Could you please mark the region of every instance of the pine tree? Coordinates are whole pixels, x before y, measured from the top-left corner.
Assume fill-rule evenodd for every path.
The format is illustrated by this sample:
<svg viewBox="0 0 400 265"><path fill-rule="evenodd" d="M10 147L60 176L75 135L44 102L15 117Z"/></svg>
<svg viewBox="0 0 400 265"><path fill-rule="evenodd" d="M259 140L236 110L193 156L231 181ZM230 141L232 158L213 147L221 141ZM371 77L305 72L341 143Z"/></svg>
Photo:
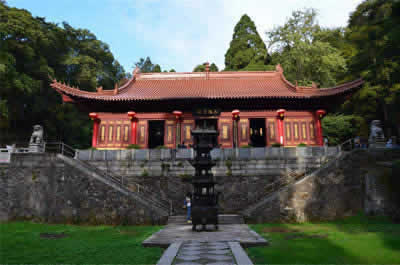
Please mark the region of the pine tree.
<svg viewBox="0 0 400 265"><path fill-rule="evenodd" d="M159 72L157 73L161 72L161 68L160 65L156 64L156 66L155 64L152 72Z"/></svg>
<svg viewBox="0 0 400 265"><path fill-rule="evenodd" d="M218 72L219 70L216 64L214 63L213 62L210 66L210 72Z"/></svg>
<svg viewBox="0 0 400 265"><path fill-rule="evenodd" d="M234 28L234 32L232 41L230 42L230 46L228 50L225 55L225 70L238 70L243 69L249 66L253 66L257 65L262 67L267 64L269 59L265 43L264 43L259 34L253 21L245 13L241 18Z"/></svg>

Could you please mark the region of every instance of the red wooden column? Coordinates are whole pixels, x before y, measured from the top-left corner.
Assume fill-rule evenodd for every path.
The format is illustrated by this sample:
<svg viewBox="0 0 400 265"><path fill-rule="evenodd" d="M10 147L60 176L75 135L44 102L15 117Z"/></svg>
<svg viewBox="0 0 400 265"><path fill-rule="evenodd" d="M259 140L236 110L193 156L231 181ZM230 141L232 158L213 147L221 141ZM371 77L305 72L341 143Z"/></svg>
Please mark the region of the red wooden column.
<svg viewBox="0 0 400 265"><path fill-rule="evenodd" d="M233 129L233 147L236 148L238 147L239 140L238 137L238 122L240 118L239 116L240 112L241 111L237 110L238 109L232 111Z"/></svg>
<svg viewBox="0 0 400 265"><path fill-rule="evenodd" d="M318 145L323 146L323 135L321 121L324 116L325 116L326 112L325 110L317 110L316 113L317 117L316 121L317 133L317 143Z"/></svg>
<svg viewBox="0 0 400 265"><path fill-rule="evenodd" d="M136 144L137 127L137 123L136 112L132 111L129 111L127 114L131 121L131 135L130 144Z"/></svg>
<svg viewBox="0 0 400 265"><path fill-rule="evenodd" d="M181 142L181 125L182 119L181 121L182 112L180 111L173 111L173 115L175 116L176 122L176 137L174 143L175 148L182 143Z"/></svg>
<svg viewBox="0 0 400 265"><path fill-rule="evenodd" d="M278 141L283 147L284 143L284 128L283 123L285 111L285 109L280 109L278 110L277 111L277 118L278 136Z"/></svg>
<svg viewBox="0 0 400 265"><path fill-rule="evenodd" d="M97 140L98 136L99 126L100 121L99 116L97 113L90 113L89 116L93 121L93 126L92 143L92 147L94 147L94 149L97 145Z"/></svg>

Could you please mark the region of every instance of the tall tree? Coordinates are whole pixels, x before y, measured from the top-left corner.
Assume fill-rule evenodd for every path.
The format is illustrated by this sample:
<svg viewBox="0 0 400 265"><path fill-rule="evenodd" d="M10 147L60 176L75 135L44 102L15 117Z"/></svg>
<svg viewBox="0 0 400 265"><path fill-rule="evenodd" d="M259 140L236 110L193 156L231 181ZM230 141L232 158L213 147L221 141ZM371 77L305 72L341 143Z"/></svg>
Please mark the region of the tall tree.
<svg viewBox="0 0 400 265"><path fill-rule="evenodd" d="M260 66L267 65L269 59L265 43L264 43L259 34L254 23L247 14L244 14L236 25L234 29L233 37L228 50L225 55L225 70L240 70L245 68L249 66Z"/></svg>
<svg viewBox="0 0 400 265"><path fill-rule="evenodd" d="M125 75L123 68L114 58L107 45L96 39L95 35L84 29L76 29L65 23L61 27L53 23L46 22L44 18L34 17L26 10L8 7L5 3L0 3L0 137L0 142L19 141L27 141L33 124L44 124L47 139L56 140L62 140L77 147L86 147L90 145L90 131L91 123L86 115L77 111L75 107L68 104L62 104L60 96L49 85L49 76L86 90L93 90L97 86L102 86L106 89L112 89L115 83Z"/></svg>
<svg viewBox="0 0 400 265"><path fill-rule="evenodd" d="M142 58L137 62L134 64L138 67L139 67L142 73L159 72L161 72L161 69L160 65L156 64L153 64L150 58L151 57L146 57L146 59Z"/></svg>
<svg viewBox="0 0 400 265"><path fill-rule="evenodd" d="M400 24L400 2L393 0L376 0L374 1L365 1L358 6L356 10L352 14L349 21L347 39L356 46L356 51L351 60L350 68L351 72L354 76L362 76L366 82L362 89L353 96L352 101L346 102L345 107L348 111L354 112L366 117L369 121L373 119L379 119L383 120L387 134L392 135L392 128L397 129L397 134L400 135L400 63L400 29L398 25Z"/></svg>
<svg viewBox="0 0 400 265"><path fill-rule="evenodd" d="M332 45L328 40L324 40L330 32L326 30L322 30L316 21L317 13L315 9L303 9L305 10L294 11L291 16L283 26L278 26L271 31L267 32L267 37L268 49L273 50L273 61L275 64L280 63L285 70L286 77L293 82L297 81L302 85L308 85L313 81L322 86L332 86L336 84L337 75L343 74L346 70L346 62L340 51Z"/></svg>
<svg viewBox="0 0 400 265"><path fill-rule="evenodd" d="M160 65L156 64L153 69L153 72L161 72L161 68Z"/></svg>
<svg viewBox="0 0 400 265"><path fill-rule="evenodd" d="M210 67L210 71L213 72L218 72L219 70L216 64L215 63L211 63Z"/></svg>

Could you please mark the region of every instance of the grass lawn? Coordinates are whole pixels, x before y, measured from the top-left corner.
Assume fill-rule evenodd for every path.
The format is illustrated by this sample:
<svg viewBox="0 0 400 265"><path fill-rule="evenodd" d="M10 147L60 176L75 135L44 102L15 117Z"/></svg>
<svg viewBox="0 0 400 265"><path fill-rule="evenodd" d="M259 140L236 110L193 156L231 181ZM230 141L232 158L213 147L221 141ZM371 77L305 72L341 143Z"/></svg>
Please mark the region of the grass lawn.
<svg viewBox="0 0 400 265"><path fill-rule="evenodd" d="M125 226L121 227L103 226L48 225L49 224L39 224L28 222L12 222L10 223L0 223L0 264L47 264L51 263L72 264L155 264L161 256L164 251L160 248L145 248L141 246L141 242L153 233L161 229L159 226Z"/></svg>
<svg viewBox="0 0 400 265"><path fill-rule="evenodd" d="M251 228L270 241L270 247L259 247L247 249L247 253L255 264L400 264L400 224L394 224L384 218L358 216L335 222L317 223L289 224L269 224L251 225Z"/></svg>

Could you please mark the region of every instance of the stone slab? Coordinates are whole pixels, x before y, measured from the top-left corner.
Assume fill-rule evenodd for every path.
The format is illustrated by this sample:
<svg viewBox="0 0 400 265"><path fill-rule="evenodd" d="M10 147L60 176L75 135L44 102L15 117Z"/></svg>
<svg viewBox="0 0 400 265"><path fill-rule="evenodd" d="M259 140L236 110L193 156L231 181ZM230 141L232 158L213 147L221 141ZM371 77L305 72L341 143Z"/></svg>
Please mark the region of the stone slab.
<svg viewBox="0 0 400 265"><path fill-rule="evenodd" d="M183 265L192 264L207 265L211 264L216 265L222 265L226 264L233 265L254 265L238 242L226 242L222 241L204 242L185 241L180 243L174 243L167 249L157 265ZM195 244L200 250L193 254L188 252L186 249L193 246ZM217 250L216 246L225 248L225 251ZM182 244L178 248L177 244Z"/></svg>
<svg viewBox="0 0 400 265"><path fill-rule="evenodd" d="M253 265L253 263L252 262L238 242L229 242L228 244L230 247L233 255L238 265Z"/></svg>
<svg viewBox="0 0 400 265"><path fill-rule="evenodd" d="M249 148L251 152L251 159L265 159L266 153L266 152L265 148L261 148L259 147L257 148Z"/></svg>
<svg viewBox="0 0 400 265"><path fill-rule="evenodd" d="M175 158L178 159L193 159L193 149L177 149L176 152Z"/></svg>
<svg viewBox="0 0 400 265"><path fill-rule="evenodd" d="M139 150L135 150L135 159L138 161L143 161L148 160L149 156L149 150L147 149L137 149Z"/></svg>
<svg viewBox="0 0 400 265"><path fill-rule="evenodd" d="M239 242L243 247L261 246L265 246L269 244L268 241L263 238L244 224L234 224L230 225L220 225L218 231L196 232L192 230L192 226L188 225L167 225L165 228L154 234L141 243L146 247L159 247L166 248L171 244L179 242L187 242L189 241L193 243L198 242L207 242L211 243L218 242Z"/></svg>
<svg viewBox="0 0 400 265"><path fill-rule="evenodd" d="M162 156L161 151L161 149L149 149L149 156L151 161L160 161Z"/></svg>
<svg viewBox="0 0 400 265"><path fill-rule="evenodd" d="M222 160L223 158L223 154L221 149L216 149L218 148L211 150L210 154L213 160Z"/></svg>
<svg viewBox="0 0 400 265"><path fill-rule="evenodd" d="M166 251L165 251L160 259L156 265L167 265L172 264L182 244L182 242L178 242L170 245Z"/></svg>

